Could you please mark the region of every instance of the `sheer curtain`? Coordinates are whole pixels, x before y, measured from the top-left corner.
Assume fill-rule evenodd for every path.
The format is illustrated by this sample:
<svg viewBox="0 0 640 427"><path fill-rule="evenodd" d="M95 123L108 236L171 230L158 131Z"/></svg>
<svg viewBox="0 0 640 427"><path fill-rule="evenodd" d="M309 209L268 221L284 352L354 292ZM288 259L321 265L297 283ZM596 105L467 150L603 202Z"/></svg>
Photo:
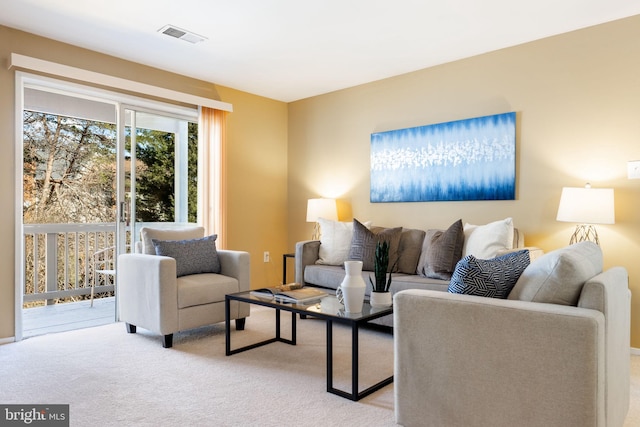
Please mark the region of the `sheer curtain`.
<svg viewBox="0 0 640 427"><path fill-rule="evenodd" d="M198 169L202 178L198 187L198 220L205 230L205 235L218 234L217 247L222 249L226 248L227 241L226 236L227 211L226 192L226 111L219 110L206 107L200 107L200 117L198 127L200 151Z"/></svg>

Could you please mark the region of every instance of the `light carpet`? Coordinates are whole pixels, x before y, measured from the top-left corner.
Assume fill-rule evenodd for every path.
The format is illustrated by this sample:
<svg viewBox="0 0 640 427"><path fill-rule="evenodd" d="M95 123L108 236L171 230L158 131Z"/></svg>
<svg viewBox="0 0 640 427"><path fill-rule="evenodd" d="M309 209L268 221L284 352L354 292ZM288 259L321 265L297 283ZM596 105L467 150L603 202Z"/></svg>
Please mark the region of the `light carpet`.
<svg viewBox="0 0 640 427"><path fill-rule="evenodd" d="M0 346L0 404L69 404L71 426L342 426L394 426L392 384L356 403L326 392L325 323L316 319L298 320L297 346L275 343L227 357L224 353L224 325L220 324L175 335L173 349L162 349L160 338L139 328L136 335L127 334L122 323L31 338L20 342ZM360 389L393 373L393 338L389 333L363 329L360 336ZM273 335L274 313L270 309L253 307L244 331L233 331L232 340L233 348L267 338ZM349 391L350 377L350 330L337 324L334 329L335 386ZM640 356L632 356L631 408L624 427L640 426ZM283 314L283 335L289 336L290 315Z"/></svg>
<svg viewBox="0 0 640 427"><path fill-rule="evenodd" d="M162 349L160 337L139 328L137 334L127 334L123 323L31 338L15 343L0 346L0 404L70 404L71 426L319 426L395 426L393 411L393 386L388 386L356 403L326 392L326 329L324 321L309 319L297 321L297 346L274 343L231 356L225 356L224 323L174 335L173 349ZM385 331L360 330L360 390L393 374L393 337ZM273 337L275 317L272 309L253 307L245 330L232 332L232 348ZM350 391L350 329L334 324L334 386ZM282 313L282 336L290 336L290 314Z"/></svg>

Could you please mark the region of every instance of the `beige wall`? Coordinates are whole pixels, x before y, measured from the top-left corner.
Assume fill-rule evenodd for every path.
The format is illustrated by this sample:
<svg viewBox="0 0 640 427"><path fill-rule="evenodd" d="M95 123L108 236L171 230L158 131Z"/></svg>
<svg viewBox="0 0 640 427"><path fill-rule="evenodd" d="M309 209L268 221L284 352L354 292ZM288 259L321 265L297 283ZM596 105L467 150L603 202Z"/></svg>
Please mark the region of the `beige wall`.
<svg viewBox="0 0 640 427"><path fill-rule="evenodd" d="M606 266L621 265L628 268L632 293L632 346L640 346L640 180L627 180L626 161L640 158L640 16L631 18L526 44L289 104L289 246L311 235L312 225L305 222L306 199L313 197L338 197L344 204L341 220L350 220L352 216L384 226L401 226L424 228L446 227L460 217L465 222L478 224L511 216L526 235L526 244L538 246L548 251L567 244L575 225L554 221L562 186L583 186L588 180L595 187L614 187L616 200L616 224L598 226ZM515 201L403 203L369 203L369 149L370 133L506 112L517 111L517 196Z"/></svg>
<svg viewBox="0 0 640 427"><path fill-rule="evenodd" d="M234 110L228 117L228 169L229 203L228 246L232 249L249 250L252 258L252 282L254 286L267 282L278 282L281 278L281 264L279 255L286 251L287 219L286 201L287 193L287 107L285 103L275 101L111 57L0 26L0 143L3 154L0 158L0 198L12 207L0 211L0 239L4 243L0 247L0 339L14 336L15 266L14 246L15 210L13 203L15 199L14 128L14 70L7 69L10 53L14 52L47 60L218 100L233 104ZM262 252L269 250L274 260L268 264L262 263Z"/></svg>
<svg viewBox="0 0 640 427"><path fill-rule="evenodd" d="M323 195L341 199L340 219L362 218L380 225L430 228L444 227L460 217L466 222L483 223L511 215L527 236L527 244L550 250L567 244L573 225L554 221L561 186L581 186L588 180L596 187L614 187L616 191L616 224L598 227L607 266L622 265L629 269L631 290L640 296L640 243L639 181L626 179L626 161L640 158L640 43L640 17L635 17L304 100L287 104L135 64L0 26L0 140L5 154L0 161L0 198L14 201L14 72L6 67L10 52L18 53L229 102L235 107L228 121L229 247L252 252L252 286L280 281L282 252L291 252L296 241L310 237L313 226L305 222L306 199ZM370 204L369 199L369 136L375 132L506 112L517 111L517 199L513 201ZM0 247L0 339L14 335L14 208L0 212L0 237L6 243ZM640 348L640 301L633 297L632 346ZM262 252L271 251L272 263L262 263Z"/></svg>

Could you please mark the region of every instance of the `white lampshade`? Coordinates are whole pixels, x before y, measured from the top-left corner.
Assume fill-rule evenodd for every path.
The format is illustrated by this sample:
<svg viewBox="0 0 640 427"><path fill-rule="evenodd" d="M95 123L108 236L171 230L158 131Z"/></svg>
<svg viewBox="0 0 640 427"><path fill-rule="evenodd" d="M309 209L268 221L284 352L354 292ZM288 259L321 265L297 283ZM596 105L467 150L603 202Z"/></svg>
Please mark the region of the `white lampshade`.
<svg viewBox="0 0 640 427"><path fill-rule="evenodd" d="M586 188L566 187L563 188L557 215L557 221L570 222L581 224L615 224L614 197L614 190L610 188L593 189L588 184Z"/></svg>
<svg viewBox="0 0 640 427"><path fill-rule="evenodd" d="M337 207L336 199L320 198L315 199L309 199L307 206L307 213L306 222L317 222L317 218L322 218L330 220L338 220Z"/></svg>

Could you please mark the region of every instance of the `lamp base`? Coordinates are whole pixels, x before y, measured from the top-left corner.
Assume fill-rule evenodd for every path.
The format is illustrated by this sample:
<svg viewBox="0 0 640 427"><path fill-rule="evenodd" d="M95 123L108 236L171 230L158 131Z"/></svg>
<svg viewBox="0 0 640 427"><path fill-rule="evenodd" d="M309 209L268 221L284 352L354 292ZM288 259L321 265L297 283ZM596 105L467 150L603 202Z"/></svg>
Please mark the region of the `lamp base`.
<svg viewBox="0 0 640 427"><path fill-rule="evenodd" d="M317 222L315 222L314 227L313 233L311 239L312 240L320 240L320 224Z"/></svg>
<svg viewBox="0 0 640 427"><path fill-rule="evenodd" d="M599 245L599 240L597 232L593 225L581 224L582 225L577 225L575 231L571 237L570 244L573 244L584 241L591 241Z"/></svg>

